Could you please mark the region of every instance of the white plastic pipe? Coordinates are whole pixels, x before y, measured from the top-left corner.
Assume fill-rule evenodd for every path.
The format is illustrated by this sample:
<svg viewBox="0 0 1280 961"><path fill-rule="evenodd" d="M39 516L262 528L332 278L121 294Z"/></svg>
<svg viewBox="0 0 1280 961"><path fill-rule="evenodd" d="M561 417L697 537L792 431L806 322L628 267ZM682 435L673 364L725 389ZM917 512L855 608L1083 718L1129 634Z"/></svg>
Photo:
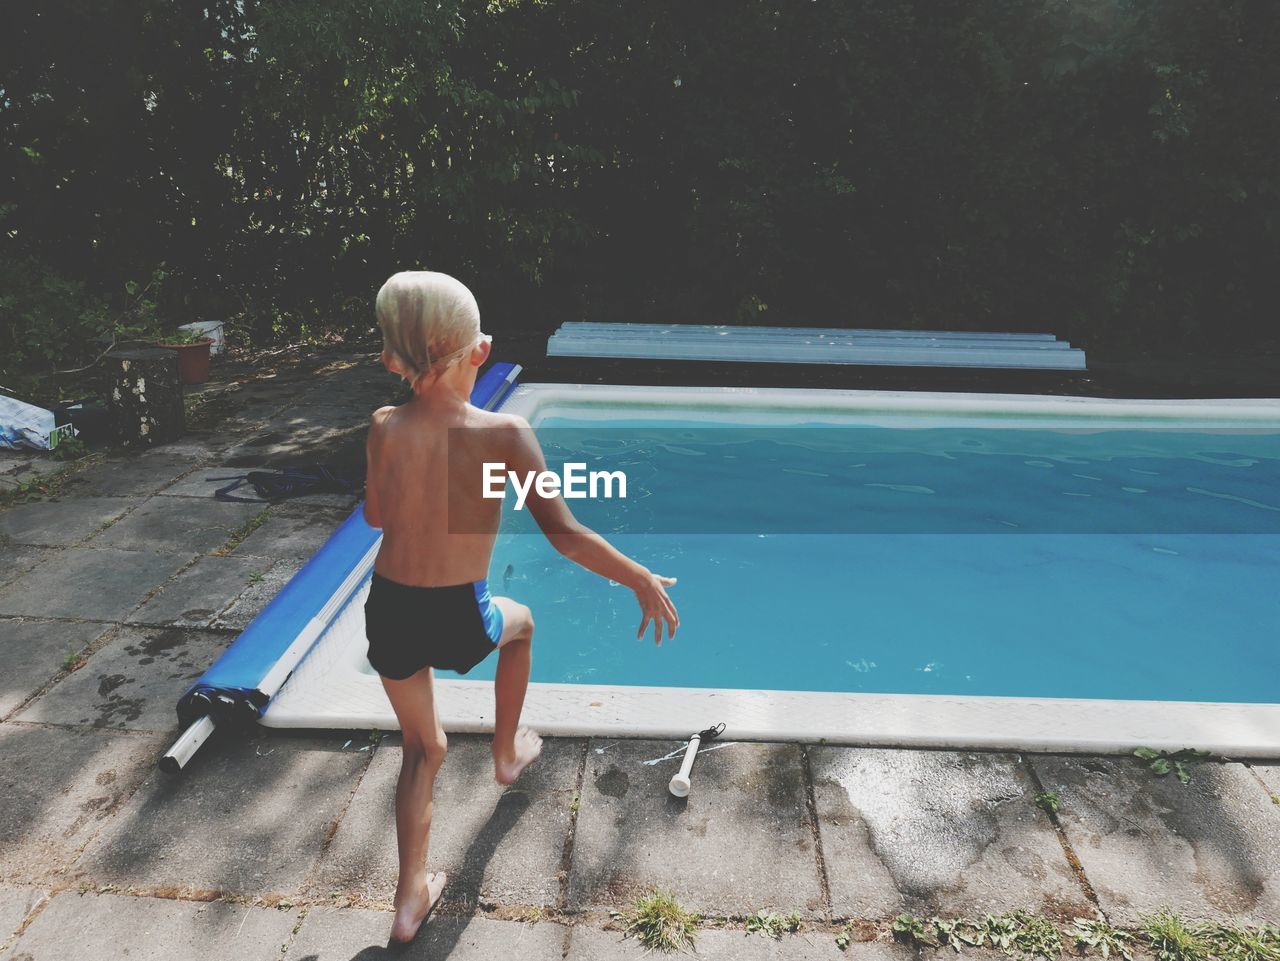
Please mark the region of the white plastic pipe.
<svg viewBox="0 0 1280 961"><path fill-rule="evenodd" d="M672 795L679 798L687 797L691 789L691 782L690 775L702 737L701 733L695 733L691 737L680 768L678 773L674 775L669 783L669 790Z"/></svg>
<svg viewBox="0 0 1280 961"><path fill-rule="evenodd" d="M162 771L175 774L181 770L200 747L214 731L216 725L211 716L205 715L190 725L160 760L159 765Z"/></svg>

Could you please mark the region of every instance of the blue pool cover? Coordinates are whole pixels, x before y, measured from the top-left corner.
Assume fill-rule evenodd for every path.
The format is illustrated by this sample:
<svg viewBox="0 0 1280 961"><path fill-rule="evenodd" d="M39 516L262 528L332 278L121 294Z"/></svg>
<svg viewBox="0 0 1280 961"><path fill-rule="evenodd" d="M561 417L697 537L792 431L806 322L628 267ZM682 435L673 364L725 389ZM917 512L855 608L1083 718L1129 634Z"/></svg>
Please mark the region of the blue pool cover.
<svg viewBox="0 0 1280 961"><path fill-rule="evenodd" d="M208 714L220 722L257 720L288 675L276 669L278 664L332 599L339 602L330 609L338 609L347 598L335 598L359 563L375 545L381 533L364 522L362 503L179 701L177 707L180 723L186 726ZM494 363L477 381L470 399L474 405L490 410L500 406L515 386L520 367L509 363Z"/></svg>

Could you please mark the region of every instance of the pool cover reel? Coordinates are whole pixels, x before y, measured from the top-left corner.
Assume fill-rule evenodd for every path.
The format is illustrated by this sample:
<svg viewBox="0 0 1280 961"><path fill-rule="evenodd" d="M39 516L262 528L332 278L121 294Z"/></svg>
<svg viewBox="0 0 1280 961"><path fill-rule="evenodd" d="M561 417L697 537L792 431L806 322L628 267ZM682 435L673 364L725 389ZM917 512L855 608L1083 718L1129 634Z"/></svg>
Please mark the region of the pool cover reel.
<svg viewBox="0 0 1280 961"><path fill-rule="evenodd" d="M161 761L161 767L172 772L180 769L213 729L215 723L249 723L257 720L338 611L362 585L357 572L369 552L376 551L382 533L365 523L362 503L177 703L178 722L188 730ZM515 387L520 365L496 362L476 382L470 402L485 409L497 409Z"/></svg>

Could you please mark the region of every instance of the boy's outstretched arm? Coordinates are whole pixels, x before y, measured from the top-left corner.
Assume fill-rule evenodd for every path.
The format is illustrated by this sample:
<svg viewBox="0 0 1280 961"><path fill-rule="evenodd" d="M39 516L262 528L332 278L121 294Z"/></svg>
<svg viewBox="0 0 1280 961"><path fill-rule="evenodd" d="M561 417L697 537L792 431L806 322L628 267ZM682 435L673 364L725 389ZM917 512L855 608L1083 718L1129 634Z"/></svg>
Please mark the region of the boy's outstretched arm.
<svg viewBox="0 0 1280 961"><path fill-rule="evenodd" d="M664 625L669 638L673 638L679 625L678 612L664 589L675 584L677 579L655 574L619 551L600 535L577 520L561 496L542 498L532 489L525 503L544 534L559 553L591 572L624 585L634 591L643 614L637 636L642 637L651 622L653 626L655 643L661 644ZM517 418L513 436L512 450L508 457L508 468L522 474L547 470L544 454L532 429L522 418Z"/></svg>

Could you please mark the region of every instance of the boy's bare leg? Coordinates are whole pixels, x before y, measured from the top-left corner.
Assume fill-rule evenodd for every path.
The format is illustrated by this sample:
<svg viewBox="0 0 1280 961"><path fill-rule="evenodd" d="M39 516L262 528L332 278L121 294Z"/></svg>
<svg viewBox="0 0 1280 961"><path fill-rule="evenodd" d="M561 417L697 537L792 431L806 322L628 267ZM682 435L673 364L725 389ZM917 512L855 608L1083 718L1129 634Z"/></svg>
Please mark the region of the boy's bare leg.
<svg viewBox="0 0 1280 961"><path fill-rule="evenodd" d="M403 733L403 756L395 797L396 822L399 860L399 876L394 902L396 912L391 933L392 941L407 942L413 939L426 916L440 897L447 876L442 872L426 874L429 833L433 811L433 784L447 751L447 741L436 710L431 669L425 668L405 680L382 679Z"/></svg>
<svg viewBox="0 0 1280 961"><path fill-rule="evenodd" d="M529 728L518 727L530 675L531 645L534 624L529 607L504 597L495 597L494 601L503 613L504 625L499 644L499 660L495 677L495 729L493 747L496 780L505 785L513 783L528 765L540 755L542 739Z"/></svg>

